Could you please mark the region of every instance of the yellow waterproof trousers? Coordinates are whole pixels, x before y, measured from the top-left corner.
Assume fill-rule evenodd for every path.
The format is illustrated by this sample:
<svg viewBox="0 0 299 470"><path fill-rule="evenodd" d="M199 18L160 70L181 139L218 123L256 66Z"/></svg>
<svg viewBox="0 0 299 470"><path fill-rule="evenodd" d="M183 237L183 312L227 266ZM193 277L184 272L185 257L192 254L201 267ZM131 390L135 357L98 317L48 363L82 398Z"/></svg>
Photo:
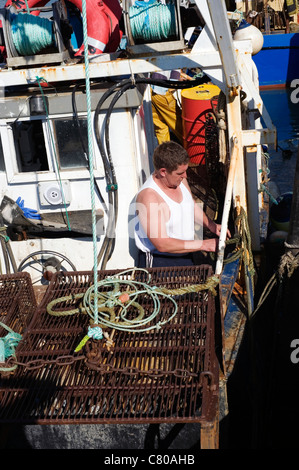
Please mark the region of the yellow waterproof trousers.
<svg viewBox="0 0 299 470"><path fill-rule="evenodd" d="M159 144L166 141L170 141L170 128L181 144L183 144L183 135L181 111L173 94L175 92L172 90L168 90L165 95L160 95L152 92L152 109L154 128L157 139Z"/></svg>

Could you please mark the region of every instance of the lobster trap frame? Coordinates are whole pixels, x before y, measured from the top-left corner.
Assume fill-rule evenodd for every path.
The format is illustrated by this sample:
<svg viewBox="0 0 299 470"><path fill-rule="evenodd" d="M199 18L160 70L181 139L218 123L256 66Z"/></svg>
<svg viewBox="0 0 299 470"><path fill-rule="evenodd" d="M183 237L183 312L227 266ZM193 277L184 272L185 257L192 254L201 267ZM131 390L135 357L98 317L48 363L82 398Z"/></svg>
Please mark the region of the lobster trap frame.
<svg viewBox="0 0 299 470"><path fill-rule="evenodd" d="M73 353L76 346L86 333L90 318L87 314L52 316L47 313L47 307L51 301L69 296L69 300L62 304L62 310L73 308L77 294L81 294L93 285L93 272L60 272L55 274L42 301L16 350L16 371L11 375L0 378L0 423L38 424L111 424L170 423L199 423L210 431L212 426L217 426L218 392L218 363L215 352L215 308L214 297L209 290L173 296L178 306L177 315L161 328L154 328L149 331L133 332L114 330L113 346L108 347L104 341L90 340L87 344L84 353ZM151 276L150 285L163 286L172 289L203 283L211 276L211 266L168 268L152 268L147 271ZM164 298L161 303L161 313L171 315L174 303ZM118 275L120 271L98 271L98 280ZM148 296L143 296L140 301L144 309L152 309ZM146 282L144 273L136 271L135 278L138 282Z"/></svg>

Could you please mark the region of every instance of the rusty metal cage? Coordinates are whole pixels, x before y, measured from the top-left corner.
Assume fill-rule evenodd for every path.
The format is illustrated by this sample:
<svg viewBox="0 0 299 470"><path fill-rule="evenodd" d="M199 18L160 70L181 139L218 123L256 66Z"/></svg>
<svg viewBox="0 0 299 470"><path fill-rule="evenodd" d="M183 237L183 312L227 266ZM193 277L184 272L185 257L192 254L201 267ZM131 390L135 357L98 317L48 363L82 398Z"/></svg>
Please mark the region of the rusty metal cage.
<svg viewBox="0 0 299 470"><path fill-rule="evenodd" d="M163 423L211 422L215 419L218 401L218 364L215 353L214 333L215 309L214 297L210 291L192 292L173 296L178 308L175 316L161 328L154 328L148 331L134 332L114 330L113 345L108 347L106 341L90 340L79 353L74 353L75 348L85 335L91 318L79 310L76 314L56 316L47 314L47 305L54 299L70 296L63 304L64 309L72 308L76 302L75 296L86 291L94 282L93 272L60 272L54 276L42 301L16 350L17 368L13 374L0 378L0 423L53 424ZM165 286L170 289L204 283L212 274L210 265L197 267L155 268L147 270L151 277L150 286ZM161 302L161 315L171 315L175 304L164 296ZM98 280L117 275L120 271L98 271ZM147 311L152 308L147 295L142 295L139 301ZM134 278L146 283L146 273L137 270Z"/></svg>
<svg viewBox="0 0 299 470"><path fill-rule="evenodd" d="M32 319L37 307L34 293L30 276L28 273L22 272L24 273L19 273L0 275L0 322L4 324L18 334L22 334ZM7 330L0 325L0 338L7 334Z"/></svg>

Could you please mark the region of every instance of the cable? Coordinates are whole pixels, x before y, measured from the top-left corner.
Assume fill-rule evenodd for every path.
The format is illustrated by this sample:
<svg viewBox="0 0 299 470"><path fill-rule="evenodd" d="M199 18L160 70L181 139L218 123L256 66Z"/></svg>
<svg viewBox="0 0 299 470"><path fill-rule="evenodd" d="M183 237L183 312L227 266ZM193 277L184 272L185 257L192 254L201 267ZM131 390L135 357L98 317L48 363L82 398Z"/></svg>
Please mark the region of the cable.
<svg viewBox="0 0 299 470"><path fill-rule="evenodd" d="M78 117L78 113L76 103L76 99L75 95L78 88L78 87L83 86L85 87L85 84L77 84L72 91L72 104L75 121L77 125L81 144L87 164L87 167L90 172L90 168L89 161L82 134L82 131L80 121ZM106 213L108 212L108 210L104 199L102 195L97 181L95 177L94 178L94 183L98 193L99 198L103 206Z"/></svg>

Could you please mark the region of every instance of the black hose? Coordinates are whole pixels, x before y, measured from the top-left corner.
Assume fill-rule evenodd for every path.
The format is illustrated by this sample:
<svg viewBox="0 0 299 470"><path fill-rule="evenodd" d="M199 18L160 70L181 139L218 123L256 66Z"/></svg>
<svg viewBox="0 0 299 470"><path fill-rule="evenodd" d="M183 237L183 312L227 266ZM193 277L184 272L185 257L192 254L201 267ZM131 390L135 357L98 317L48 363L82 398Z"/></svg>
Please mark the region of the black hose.
<svg viewBox="0 0 299 470"><path fill-rule="evenodd" d="M6 272L8 274L10 274L10 263L15 274L17 271L17 267L13 252L11 247L9 237L8 239L6 229L5 227L2 214L0 214L0 226L2 230L1 231L3 232L0 236L1 247L2 249ZM6 241L5 237L7 237Z"/></svg>
<svg viewBox="0 0 299 470"><path fill-rule="evenodd" d="M105 139L108 155L107 155L101 140L99 132L99 113L102 105L120 85L123 90L123 86L127 85L127 80L123 80L122 82L114 84L111 88L104 93L97 105L94 118L94 128L96 139L102 158L105 170L109 205L108 220L106 234L97 258L98 265L102 259L101 269L105 269L107 261L109 260L113 253L115 242L115 229L118 212L118 199L117 182L112 158L110 150L109 131L110 116L112 112L115 101L113 100L105 119Z"/></svg>
<svg viewBox="0 0 299 470"><path fill-rule="evenodd" d="M72 92L72 104L75 121L76 124L78 129L81 144L83 152L85 156L87 164L87 168L90 172L90 164L88 156L88 153L85 146L82 134L80 121L79 121L76 103L75 94L79 86L81 86L84 84L77 84L74 88ZM94 184L97 190L98 195L100 200L104 207L105 212L107 213L108 209L107 209L105 201L102 195L97 181L95 177L94 178Z"/></svg>
<svg viewBox="0 0 299 470"><path fill-rule="evenodd" d="M113 252L115 241L115 228L117 223L118 213L118 200L117 181L116 177L113 163L110 148L109 130L110 122L110 118L114 107L116 103L119 99L127 90L133 86L131 80L122 86L115 94L110 104L106 115L105 132L105 140L107 152L107 157L110 165L111 171L112 182L114 198L113 213L109 219L107 229L109 241L107 241L107 246L103 257L102 264L102 269L104 269L108 261L111 257ZM98 260L100 259L98 256Z"/></svg>

